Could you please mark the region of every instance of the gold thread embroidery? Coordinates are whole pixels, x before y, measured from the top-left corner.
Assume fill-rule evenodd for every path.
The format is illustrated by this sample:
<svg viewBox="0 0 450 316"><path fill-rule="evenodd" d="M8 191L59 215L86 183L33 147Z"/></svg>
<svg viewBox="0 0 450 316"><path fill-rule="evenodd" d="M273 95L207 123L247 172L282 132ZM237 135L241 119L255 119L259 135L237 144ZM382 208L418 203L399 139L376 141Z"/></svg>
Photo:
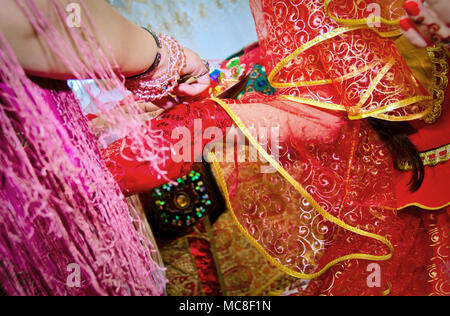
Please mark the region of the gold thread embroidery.
<svg viewBox="0 0 450 316"><path fill-rule="evenodd" d="M273 79L279 71L300 54L310 48L320 43L345 33L356 30L370 28L367 26L357 25L355 26L348 26L335 29L327 33L317 37L299 47L292 53L277 64L268 76L269 84L275 88L282 88L319 85L332 83L332 79L327 79L316 81L304 81L287 83L277 82ZM430 96L415 96L388 105L376 110L357 115L350 112L349 119L353 120L365 118L372 116L387 120L391 120L391 116L385 115L384 113L422 101L434 99ZM299 97L282 95L281 97L294 101L311 105L321 108L343 111L346 109L344 105L321 102ZM373 90L378 82L386 73L392 65L389 60L382 70L381 75L377 76L377 81L374 82L368 90ZM338 81L348 79L361 73L359 69L354 72L343 76L343 77L336 79ZM430 113L427 111L413 115L414 119L421 118ZM393 117L393 120L405 120L406 118L401 119ZM411 119L409 115L407 118Z"/></svg>
<svg viewBox="0 0 450 316"><path fill-rule="evenodd" d="M431 61L433 68L432 74L433 74L431 91L430 92L434 99L431 113L424 117L424 122L431 124L435 122L441 115L442 109L442 105L444 101L445 95L445 90L448 85L448 80L447 75L449 70L449 66L447 60L447 55L446 48L440 44L435 47L426 48Z"/></svg>
<svg viewBox="0 0 450 316"><path fill-rule="evenodd" d="M328 8L332 0L324 0L324 9L328 16L337 22L344 25L356 26L357 25L369 25L374 22L369 18L357 19L344 19L334 16L329 12ZM396 19L397 20L389 20L383 17L379 17L379 22L390 26L398 26L400 20Z"/></svg>
<svg viewBox="0 0 450 316"><path fill-rule="evenodd" d="M424 119L425 122L432 123L441 115L441 110L444 99L444 91L448 84L446 75L448 72L448 64L446 60L448 53L445 47L439 45L435 48L428 48L428 52L434 67L433 76L433 87L431 92L432 96L419 96L400 101L376 110L360 114L350 113L349 118L354 120L372 116L381 119L395 121L401 121L419 119ZM269 75L268 78L271 85L276 88L282 88L320 85L333 83L332 79L326 79L315 81L292 82L290 83L274 82L274 78L279 71L301 53L314 46L320 43L347 32L362 29L370 29L383 37L394 37L402 34L401 29L385 32L380 32L375 28L370 26L370 22L369 18L359 19L342 19L334 16L327 10L332 0L324 0L324 9L328 16L344 26L317 37L301 46L292 53L277 64ZM386 112L410 105L417 102L434 99L433 106L422 112L417 114L400 117L395 117L385 114ZM281 96L294 101L311 105L322 108L341 111L345 110L345 106L340 104L332 104L290 96ZM353 77L361 73L365 69L358 69L353 72L336 79L334 81L342 81ZM388 26L398 27L400 20L388 20L381 17L380 22ZM369 91L375 87L373 86L363 95L367 98L370 94ZM377 78L381 81L382 75Z"/></svg>
<svg viewBox="0 0 450 316"><path fill-rule="evenodd" d="M282 88L304 86L312 86L314 82L301 82L287 83L275 82L274 79L275 75L285 66L300 54L312 47L320 43L335 37L344 33L365 28L361 26L354 26L352 27L347 27L337 28L325 34L316 37L312 40L304 44L298 48L291 54L279 62L274 68L269 75L268 78L270 85L275 88ZM323 79L325 80L316 81L315 83L320 85L326 83L330 83L334 82L330 79ZM354 74L354 76L358 75L358 71L354 71L356 72L343 76L343 78L347 79L351 78L351 75Z"/></svg>
<svg viewBox="0 0 450 316"><path fill-rule="evenodd" d="M244 124L225 102L216 98L210 98L215 102L221 106L228 114L237 126L243 133L248 140L264 158L268 162L300 193L323 218L343 228L356 234L374 239L384 244L389 249L389 253L384 255L373 255L361 253L355 253L343 256L329 262L318 272L311 274L306 274L295 271L283 265L270 255L245 229L239 222L233 210L226 185L220 165L212 152L208 153L214 168L219 176L219 185L224 193L227 205L240 230L246 237L271 263L282 271L294 277L309 280L315 279L320 276L333 266L341 262L352 259L357 259L377 261L385 261L391 259L393 255L394 248L390 241L384 237L352 226L333 216L324 210L310 194L277 162L269 155L253 137Z"/></svg>
<svg viewBox="0 0 450 316"><path fill-rule="evenodd" d="M450 160L450 144L426 152L420 153L420 157L422 158L424 166L432 167L437 165L437 164L446 162ZM399 160L398 164L398 168L403 171L409 171L413 170L412 163L407 159Z"/></svg>
<svg viewBox="0 0 450 316"><path fill-rule="evenodd" d="M381 119L385 118L391 120L396 120L397 117L393 117L385 114L384 113L392 111L396 109L401 108L423 101L432 100L432 97L426 96L416 96L399 101L393 103L372 111L367 112L357 115L349 115L349 119L354 120L361 119L369 117L376 117ZM413 115L421 117L428 112L427 110L423 112ZM398 117L402 121L404 118ZM407 116L410 117L412 116Z"/></svg>

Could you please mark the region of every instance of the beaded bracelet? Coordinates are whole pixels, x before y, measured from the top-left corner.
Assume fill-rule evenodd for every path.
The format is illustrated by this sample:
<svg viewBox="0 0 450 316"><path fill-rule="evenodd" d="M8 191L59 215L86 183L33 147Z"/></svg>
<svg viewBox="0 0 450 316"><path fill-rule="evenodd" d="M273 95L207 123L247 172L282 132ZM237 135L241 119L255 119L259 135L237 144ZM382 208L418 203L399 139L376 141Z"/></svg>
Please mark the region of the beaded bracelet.
<svg viewBox="0 0 450 316"><path fill-rule="evenodd" d="M180 79L180 74L186 63L186 58L183 49L175 39L169 36L163 35L159 35L158 39L160 44L166 48L168 55L168 68L166 73L157 78L153 78L152 74L148 71L141 75L127 79L125 85L131 92L141 100L145 102L149 102L157 100L167 96L173 92L178 84L178 80Z"/></svg>

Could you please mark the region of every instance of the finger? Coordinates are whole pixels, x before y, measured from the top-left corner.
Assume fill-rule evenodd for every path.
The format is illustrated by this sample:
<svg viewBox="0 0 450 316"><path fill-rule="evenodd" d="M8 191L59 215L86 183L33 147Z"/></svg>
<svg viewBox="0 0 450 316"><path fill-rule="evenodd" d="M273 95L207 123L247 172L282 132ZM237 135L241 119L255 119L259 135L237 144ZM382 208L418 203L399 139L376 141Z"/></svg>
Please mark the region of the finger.
<svg viewBox="0 0 450 316"><path fill-rule="evenodd" d="M430 44L417 28L414 23L413 21L408 18L404 18L400 20L400 26L402 30L405 37L414 45L420 48L424 48L428 46Z"/></svg>
<svg viewBox="0 0 450 316"><path fill-rule="evenodd" d="M161 109L161 108L154 104L150 102L139 102L138 105L142 110L145 113L153 112Z"/></svg>
<svg viewBox="0 0 450 316"><path fill-rule="evenodd" d="M111 111L108 113L112 113L114 115L118 115L118 116L126 114L127 115L138 113L142 112L141 108L137 102L132 102L132 103L121 106L115 108Z"/></svg>
<svg viewBox="0 0 450 316"><path fill-rule="evenodd" d="M184 84L184 83L179 85L176 90L176 94L180 96L195 96L199 95L208 89L210 85L210 79L208 74L205 74L205 75L199 78L197 78L197 82L193 84Z"/></svg>
<svg viewBox="0 0 450 316"><path fill-rule="evenodd" d="M197 78L197 82L200 84L203 84L208 86L209 87L211 83L211 82L210 78L209 73L205 73L204 75Z"/></svg>
<svg viewBox="0 0 450 316"><path fill-rule="evenodd" d="M426 2L440 18L443 22L445 22L447 27L450 27L450 4L448 0L426 0Z"/></svg>
<svg viewBox="0 0 450 316"><path fill-rule="evenodd" d="M141 120L145 122L153 119L161 114L166 111L164 109L160 109L158 110L150 113L146 113L139 116Z"/></svg>
<svg viewBox="0 0 450 316"><path fill-rule="evenodd" d="M176 90L176 94L180 96L195 96L199 95L208 89L209 86L204 84L200 84L195 84L190 85L184 84L180 84Z"/></svg>
<svg viewBox="0 0 450 316"><path fill-rule="evenodd" d="M446 24L432 8L424 6L421 0L409 0L404 3L405 10L409 15L418 25L427 27L430 35L430 38L434 41L441 41L448 38L450 35L450 28L447 27Z"/></svg>
<svg viewBox="0 0 450 316"><path fill-rule="evenodd" d="M160 108L165 109L169 109L178 104L172 97L166 97L159 100L155 100L154 103L154 104Z"/></svg>

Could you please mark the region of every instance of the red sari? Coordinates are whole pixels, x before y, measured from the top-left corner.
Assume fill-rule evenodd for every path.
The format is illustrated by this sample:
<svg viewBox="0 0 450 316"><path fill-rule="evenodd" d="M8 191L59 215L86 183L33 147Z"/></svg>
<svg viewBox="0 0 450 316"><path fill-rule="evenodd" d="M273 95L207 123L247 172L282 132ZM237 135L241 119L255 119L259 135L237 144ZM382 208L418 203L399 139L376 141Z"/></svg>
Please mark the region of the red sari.
<svg viewBox="0 0 450 316"><path fill-rule="evenodd" d="M251 0L263 58L270 82L278 90L273 97L250 92L239 101L211 100L174 107L148 123L143 129L161 130L167 142L173 145L179 140L171 137L175 127L185 127L192 132L190 143L203 149L209 141L200 135L209 127L219 127L224 136L230 126L238 127L247 139L244 148L254 148L263 159L258 161L248 159L212 160L219 184L240 230L271 263L290 276L309 281L308 288L291 286L291 293L302 295L384 295L449 294L448 224L448 177L436 175L433 168L428 167L424 186L414 194L409 194L404 180L411 174L395 172L389 151L364 118L371 117L388 120L436 119L437 106L428 90L416 79L393 41L386 36L399 35L394 20L403 14L400 1L379 1L385 19L378 28L368 29L367 24L367 4L364 0L356 4L352 0L330 1L312 0L299 1L271 0ZM130 140L126 138L113 144L103 152L107 165L125 193L131 194L149 190L164 183L165 179L158 179L149 165L132 160L133 150L127 145ZM169 178L173 179L190 170L191 162L176 162L168 157L165 163ZM251 127L279 128L279 145L271 142L271 138L252 134ZM417 202L419 206L430 204L429 210L411 209L396 210ZM442 190L440 196L429 194L436 180ZM448 133L441 133L440 143L449 144ZM444 163L437 168L448 174L449 163ZM195 119L202 119L202 130L195 129ZM269 162L274 172L260 172ZM413 137L416 144L421 151L420 136Z"/></svg>

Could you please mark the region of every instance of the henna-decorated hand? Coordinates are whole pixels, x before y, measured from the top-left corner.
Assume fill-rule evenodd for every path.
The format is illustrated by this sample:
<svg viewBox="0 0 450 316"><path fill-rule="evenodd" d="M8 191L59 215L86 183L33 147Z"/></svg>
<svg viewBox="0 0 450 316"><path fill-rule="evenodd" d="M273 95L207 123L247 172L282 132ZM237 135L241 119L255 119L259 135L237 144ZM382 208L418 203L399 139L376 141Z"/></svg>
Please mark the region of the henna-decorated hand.
<svg viewBox="0 0 450 316"><path fill-rule="evenodd" d="M404 3L404 10L408 13L408 17L401 19L400 24L405 36L409 40L415 45L423 48L431 45L436 42L441 42L448 45L450 42L450 0L409 0Z"/></svg>

